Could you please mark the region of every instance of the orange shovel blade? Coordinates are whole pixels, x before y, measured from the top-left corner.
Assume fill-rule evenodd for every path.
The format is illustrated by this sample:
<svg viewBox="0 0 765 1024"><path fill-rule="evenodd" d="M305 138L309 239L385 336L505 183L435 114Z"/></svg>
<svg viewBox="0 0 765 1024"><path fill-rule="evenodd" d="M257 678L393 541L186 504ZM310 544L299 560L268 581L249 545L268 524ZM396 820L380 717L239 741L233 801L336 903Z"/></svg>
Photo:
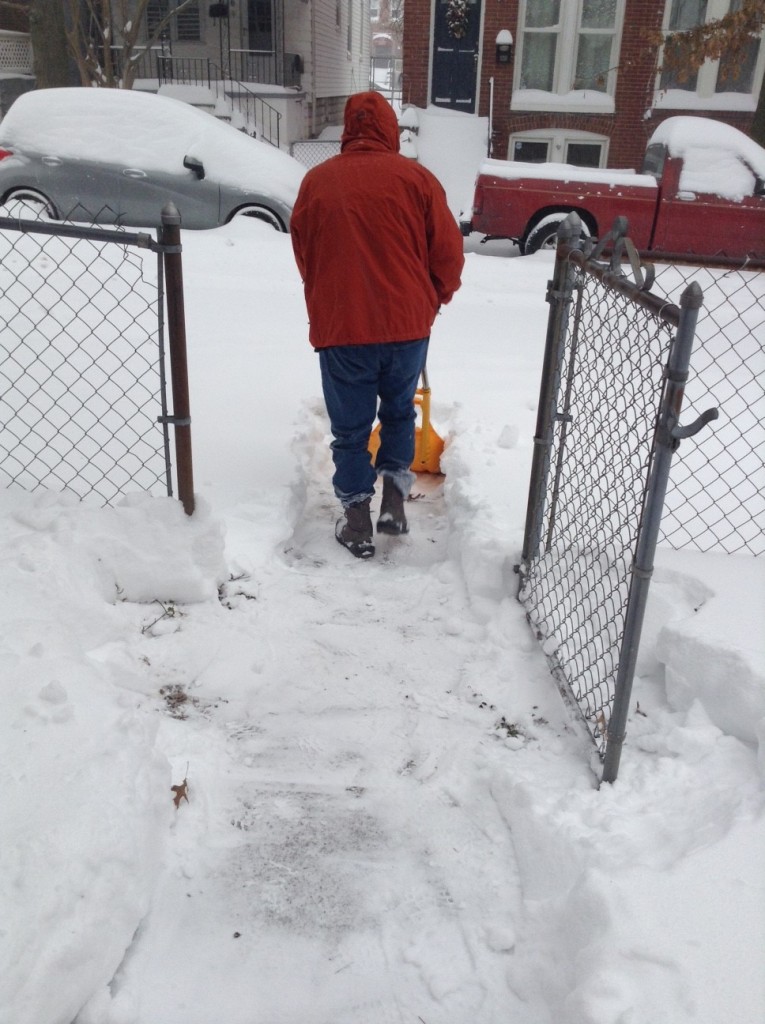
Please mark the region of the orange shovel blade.
<svg viewBox="0 0 765 1024"><path fill-rule="evenodd" d="M441 474L440 458L444 450L445 444L443 440L429 424L428 429L416 428L415 445L415 455L411 466L412 472L437 474Z"/></svg>
<svg viewBox="0 0 765 1024"><path fill-rule="evenodd" d="M415 453L411 468L412 472L441 474L440 459L445 447L445 443L428 421L423 427L418 426L415 430ZM374 428L371 434L368 448L373 462L375 461L380 444L380 424L378 423Z"/></svg>

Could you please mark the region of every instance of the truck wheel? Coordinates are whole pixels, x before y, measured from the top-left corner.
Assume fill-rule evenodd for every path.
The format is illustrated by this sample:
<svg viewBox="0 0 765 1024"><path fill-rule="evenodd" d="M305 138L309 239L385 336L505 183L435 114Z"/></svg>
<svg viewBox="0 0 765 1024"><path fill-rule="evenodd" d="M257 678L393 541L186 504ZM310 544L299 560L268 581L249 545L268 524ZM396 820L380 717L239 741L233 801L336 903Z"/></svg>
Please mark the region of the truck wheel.
<svg viewBox="0 0 765 1024"><path fill-rule="evenodd" d="M555 250L557 246L557 234L559 226L563 223L567 216L567 212L560 212L543 217L528 233L523 244L523 254L528 255L541 250ZM586 224L582 223L582 237L589 237L590 233Z"/></svg>

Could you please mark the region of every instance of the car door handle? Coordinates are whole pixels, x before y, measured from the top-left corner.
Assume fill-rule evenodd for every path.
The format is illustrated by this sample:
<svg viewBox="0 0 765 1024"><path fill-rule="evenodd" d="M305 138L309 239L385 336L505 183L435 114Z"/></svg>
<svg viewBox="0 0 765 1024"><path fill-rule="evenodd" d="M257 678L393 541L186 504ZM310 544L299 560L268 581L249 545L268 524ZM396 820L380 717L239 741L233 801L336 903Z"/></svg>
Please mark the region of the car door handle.
<svg viewBox="0 0 765 1024"><path fill-rule="evenodd" d="M61 166L63 162L61 158L53 156L44 156L41 158L44 165L54 167Z"/></svg>
<svg viewBox="0 0 765 1024"><path fill-rule="evenodd" d="M140 169L134 168L125 168L122 172L123 176L138 179L147 177L147 173Z"/></svg>

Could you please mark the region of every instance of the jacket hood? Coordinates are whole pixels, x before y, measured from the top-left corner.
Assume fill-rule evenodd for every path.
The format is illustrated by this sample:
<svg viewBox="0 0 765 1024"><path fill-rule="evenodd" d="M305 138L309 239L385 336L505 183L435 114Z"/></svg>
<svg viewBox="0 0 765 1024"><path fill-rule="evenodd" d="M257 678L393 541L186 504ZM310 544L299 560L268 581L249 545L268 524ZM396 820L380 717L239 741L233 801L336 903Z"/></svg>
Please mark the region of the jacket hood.
<svg viewBox="0 0 765 1024"><path fill-rule="evenodd" d="M341 139L341 151L352 143L354 148L386 149L395 152L399 152L399 129L397 119L392 107L379 93L370 91L351 95L346 103L344 117L344 129Z"/></svg>

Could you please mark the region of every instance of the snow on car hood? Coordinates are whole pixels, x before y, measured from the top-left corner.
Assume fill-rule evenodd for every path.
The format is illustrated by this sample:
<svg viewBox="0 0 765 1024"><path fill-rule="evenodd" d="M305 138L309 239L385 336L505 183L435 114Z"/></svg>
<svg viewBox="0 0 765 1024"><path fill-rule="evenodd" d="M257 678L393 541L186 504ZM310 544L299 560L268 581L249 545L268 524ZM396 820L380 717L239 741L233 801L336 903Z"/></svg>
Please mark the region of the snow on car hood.
<svg viewBox="0 0 765 1024"><path fill-rule="evenodd" d="M20 150L98 162L116 162L148 171L179 173L185 155L202 160L207 175L222 184L259 191L293 204L306 169L289 155L268 144L256 140L180 100L127 90L79 87L33 91L19 96L0 124L0 144Z"/></svg>
<svg viewBox="0 0 765 1024"><path fill-rule="evenodd" d="M740 201L744 196L752 195L756 177L765 178L765 150L738 129L724 123L705 118L686 116L675 116L663 121L652 134L649 144L664 144L670 156L682 158L683 166L679 186L685 190L716 195L734 201Z"/></svg>

